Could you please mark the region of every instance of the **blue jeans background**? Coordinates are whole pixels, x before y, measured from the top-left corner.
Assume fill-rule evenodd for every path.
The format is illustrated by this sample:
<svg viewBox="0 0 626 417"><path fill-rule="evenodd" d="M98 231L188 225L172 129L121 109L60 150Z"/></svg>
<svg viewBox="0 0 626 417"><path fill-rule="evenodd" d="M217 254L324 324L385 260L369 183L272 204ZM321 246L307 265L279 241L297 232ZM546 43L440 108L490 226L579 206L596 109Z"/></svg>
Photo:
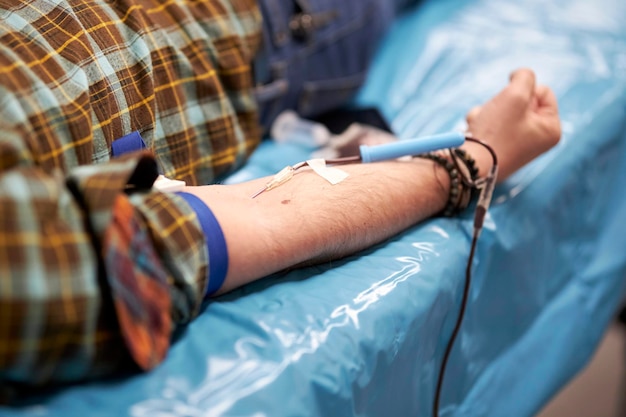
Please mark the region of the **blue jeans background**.
<svg viewBox="0 0 626 417"><path fill-rule="evenodd" d="M263 26L264 46L255 63L256 95L259 106L261 124L267 128L282 110L293 109L305 117L311 117L346 103L354 94L365 78L367 68L373 56L379 41L397 13L415 0L258 0L264 19ZM310 29L304 29L308 20L313 23Z"/></svg>

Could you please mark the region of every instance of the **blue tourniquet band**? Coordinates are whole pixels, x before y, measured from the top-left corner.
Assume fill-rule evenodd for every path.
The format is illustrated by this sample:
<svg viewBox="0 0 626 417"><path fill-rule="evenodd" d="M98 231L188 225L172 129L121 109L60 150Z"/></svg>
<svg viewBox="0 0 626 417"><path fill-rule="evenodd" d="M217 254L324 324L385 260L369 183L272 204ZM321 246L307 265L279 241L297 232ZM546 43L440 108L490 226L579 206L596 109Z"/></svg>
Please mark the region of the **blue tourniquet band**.
<svg viewBox="0 0 626 417"><path fill-rule="evenodd" d="M222 230L218 222L213 213L205 203L199 198L193 194L182 192L175 193L183 198L191 207L196 213L202 229L205 235L205 240L208 252L209 260L209 281L206 292L206 296L210 296L220 289L226 277L228 266L228 253L225 238Z"/></svg>

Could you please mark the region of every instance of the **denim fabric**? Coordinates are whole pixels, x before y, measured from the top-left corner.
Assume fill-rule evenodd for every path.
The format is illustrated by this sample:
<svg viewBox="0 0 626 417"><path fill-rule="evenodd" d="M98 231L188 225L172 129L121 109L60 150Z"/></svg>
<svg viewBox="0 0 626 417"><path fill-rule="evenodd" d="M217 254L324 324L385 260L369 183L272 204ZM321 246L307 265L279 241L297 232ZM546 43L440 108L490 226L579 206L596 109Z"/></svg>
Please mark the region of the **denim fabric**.
<svg viewBox="0 0 626 417"><path fill-rule="evenodd" d="M373 56L378 42L398 11L413 0L259 0L264 19L264 48L257 59L255 73L257 85L255 92L260 109L260 119L263 126L268 127L279 112L285 109L293 109L305 117L311 117L346 103L353 95L364 80L368 65ZM302 29L307 23L312 21L311 29Z"/></svg>

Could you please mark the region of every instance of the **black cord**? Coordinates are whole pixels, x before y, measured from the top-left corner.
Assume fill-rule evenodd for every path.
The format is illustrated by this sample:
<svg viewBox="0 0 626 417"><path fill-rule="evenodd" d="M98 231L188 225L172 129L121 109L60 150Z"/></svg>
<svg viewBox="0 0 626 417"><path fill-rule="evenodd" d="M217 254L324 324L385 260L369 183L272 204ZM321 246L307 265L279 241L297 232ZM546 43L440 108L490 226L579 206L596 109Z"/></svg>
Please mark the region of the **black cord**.
<svg viewBox="0 0 626 417"><path fill-rule="evenodd" d="M492 158L492 167L482 186L474 217L474 230L468 260L466 265L465 278L465 284L459 314L453 331L444 353L437 382L433 407L433 417L439 417L440 404L444 379L450 355L464 319L470 292L472 276L472 266L478 240L490 202L497 175L498 163L497 157L492 147L476 138L466 137L466 140L477 143L481 145L488 150Z"/></svg>
<svg viewBox="0 0 626 417"><path fill-rule="evenodd" d="M456 339L460 330L465 313L469 296L469 292L471 285L471 269L479 235L479 233L474 232L468 260L466 267L465 280L465 284L459 315L452 334L445 351L441 366L436 388L435 397L433 405L433 416L438 417L439 415L439 409L444 377L450 355Z"/></svg>

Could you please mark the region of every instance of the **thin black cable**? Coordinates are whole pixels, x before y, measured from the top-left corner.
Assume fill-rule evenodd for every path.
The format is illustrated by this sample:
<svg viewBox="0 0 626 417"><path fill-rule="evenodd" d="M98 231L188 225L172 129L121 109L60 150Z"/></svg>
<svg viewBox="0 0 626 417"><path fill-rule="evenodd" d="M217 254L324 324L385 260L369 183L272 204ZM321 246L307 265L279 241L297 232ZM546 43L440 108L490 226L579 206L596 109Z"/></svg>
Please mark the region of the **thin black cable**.
<svg viewBox="0 0 626 417"><path fill-rule="evenodd" d="M471 272L472 265L479 234L474 232L471 245L470 252L466 268L465 284L459 315L452 334L445 351L441 366L436 388L435 397L433 405L433 417L439 417L439 408L445 372L447 368L447 364L453 347L461 327L464 317L470 290L472 277Z"/></svg>
<svg viewBox="0 0 626 417"><path fill-rule="evenodd" d="M466 265L465 278L465 284L459 314L455 326L444 353L437 382L433 407L433 417L439 417L440 402L445 374L450 355L464 319L470 292L472 276L472 266L478 240L490 201L497 174L498 162L497 155L491 146L480 140L467 135L466 140L477 143L481 145L488 150L492 158L492 167L483 186L476 209L474 217L474 228L469 257Z"/></svg>
<svg viewBox="0 0 626 417"><path fill-rule="evenodd" d="M473 142L479 144L488 150L492 158L493 167L498 165L498 159L496 154L494 150L491 146L479 139L475 138L471 136L467 136L465 137L466 141L468 141Z"/></svg>

